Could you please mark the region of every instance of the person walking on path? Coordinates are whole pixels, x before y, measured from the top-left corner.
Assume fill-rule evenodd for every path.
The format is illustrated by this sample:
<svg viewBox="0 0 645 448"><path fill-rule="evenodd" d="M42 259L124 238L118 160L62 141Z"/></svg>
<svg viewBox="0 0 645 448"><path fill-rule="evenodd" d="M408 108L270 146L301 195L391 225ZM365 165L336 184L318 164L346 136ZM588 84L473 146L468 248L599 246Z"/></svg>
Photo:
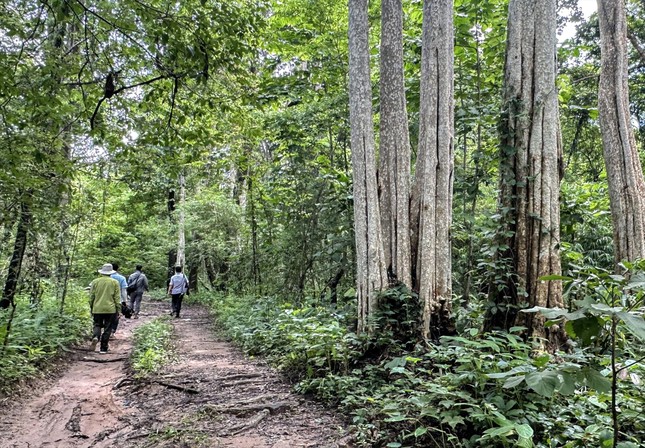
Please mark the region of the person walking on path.
<svg viewBox="0 0 645 448"><path fill-rule="evenodd" d="M121 310L123 310L127 302L127 282L125 277L119 273L119 264L113 261L112 267L115 272L111 277L119 282L120 292ZM117 314L117 317L113 325L111 330L112 334L116 333L120 319L120 314Z"/></svg>
<svg viewBox="0 0 645 448"><path fill-rule="evenodd" d="M111 264L105 264L97 271L102 275L90 283L90 310L93 317L93 338L90 347L91 351L95 350L97 344L100 339L100 353L104 354L108 352L108 343L112 327L120 311L120 286L118 281L110 277L115 272Z"/></svg>
<svg viewBox="0 0 645 448"><path fill-rule="evenodd" d="M188 292L189 286L188 278L182 273L182 266L175 266L175 274L171 277L168 289L168 294L171 295L171 314L178 318L180 317L181 307L184 295Z"/></svg>
<svg viewBox="0 0 645 448"><path fill-rule="evenodd" d="M146 275L144 274L142 265L137 265L134 273L131 274L128 279L128 290L131 290L130 297L130 306L133 311L133 318L138 319L140 310L141 302L144 291L148 291L148 281Z"/></svg>

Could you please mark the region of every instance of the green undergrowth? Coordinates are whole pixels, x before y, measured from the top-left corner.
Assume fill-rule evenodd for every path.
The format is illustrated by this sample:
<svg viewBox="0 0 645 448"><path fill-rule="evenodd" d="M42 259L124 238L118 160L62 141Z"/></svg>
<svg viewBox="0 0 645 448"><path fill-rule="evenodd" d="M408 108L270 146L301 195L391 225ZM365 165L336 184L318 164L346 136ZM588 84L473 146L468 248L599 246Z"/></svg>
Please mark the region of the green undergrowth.
<svg viewBox="0 0 645 448"><path fill-rule="evenodd" d="M154 288L149 291L145 293L145 294L149 300L158 302L161 301L168 301L169 297L167 293L167 288Z"/></svg>
<svg viewBox="0 0 645 448"><path fill-rule="evenodd" d="M173 347L172 343L173 327L167 316L162 316L138 327L134 330L133 339L134 348L131 360L132 367L135 371L137 377L142 378L158 372L161 368L173 359Z"/></svg>
<svg viewBox="0 0 645 448"><path fill-rule="evenodd" d="M51 285L44 283L42 296L35 302L30 302L29 297L18 295L16 299L16 307L8 334L8 324L11 318L11 308L0 310L0 395L9 394L17 383L40 375L45 371L50 362L73 345L87 338L91 331L91 325L87 293L80 287L70 286L67 294L63 314L60 313L60 300L56 298L55 290Z"/></svg>
<svg viewBox="0 0 645 448"><path fill-rule="evenodd" d="M350 416L358 445L365 447L599 447L613 447L609 369L610 358L585 349L553 355L535 352L538 347L522 341L520 327L504 332L482 334L477 328L466 328L457 336L441 338L437 343L421 346L407 343L405 336L415 325L410 295L394 293L375 325L380 329L378 339L368 339L351 332L353 309L346 312L319 307L297 307L270 297L201 296L203 301L209 302L223 330L250 355L265 357L294 382L298 392L315 395ZM637 447L645 435L645 418L641 379L645 373L642 362L630 366L617 384L617 402L620 407L620 448Z"/></svg>

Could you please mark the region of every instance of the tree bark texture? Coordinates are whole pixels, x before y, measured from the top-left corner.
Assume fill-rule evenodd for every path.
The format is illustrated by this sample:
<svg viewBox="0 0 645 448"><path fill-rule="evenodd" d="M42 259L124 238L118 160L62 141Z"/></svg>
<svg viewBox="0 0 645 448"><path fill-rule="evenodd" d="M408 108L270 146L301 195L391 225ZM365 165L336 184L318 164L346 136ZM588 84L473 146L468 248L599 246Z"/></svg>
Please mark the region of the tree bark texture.
<svg viewBox="0 0 645 448"><path fill-rule="evenodd" d="M628 85L627 32L625 6L623 0L598 0L598 12L601 46L601 71L600 75L598 108L609 190L612 219L615 256L616 263L626 260L630 261L645 258L645 183L630 119Z"/></svg>
<svg viewBox="0 0 645 448"><path fill-rule="evenodd" d="M548 337L553 344L558 344L562 333L556 326L545 330L543 316L536 313L518 313L518 308L528 302L528 306L563 307L561 281L539 281L542 276L561 273L559 250L560 236L559 193L560 189L561 145L559 125L557 90L555 85L556 67L556 0L547 0L537 3L532 0L511 0L509 6L507 46L503 95L504 112L501 119L500 212L502 216L500 246L508 248L501 254L510 264L505 289L492 292L498 305L496 314L488 315L490 327L527 326L529 336Z"/></svg>
<svg viewBox="0 0 645 448"><path fill-rule="evenodd" d="M251 270L254 288L258 291L261 284L261 275L259 257L259 246L258 223L256 212L254 193L253 177L251 172L247 172L247 192L245 202L247 206L247 211L251 226L251 239L252 251Z"/></svg>
<svg viewBox="0 0 645 448"><path fill-rule="evenodd" d="M200 263L191 263L189 269L189 275L188 273L189 281L189 288L192 293L198 293L198 285L199 269Z"/></svg>
<svg viewBox="0 0 645 448"><path fill-rule="evenodd" d="M166 278L167 276L167 282L165 283L169 284L171 278L175 273L174 269L177 264L177 257L176 250L172 249L168 251L168 262L167 273Z"/></svg>
<svg viewBox="0 0 645 448"><path fill-rule="evenodd" d="M31 211L29 205L23 202L21 207L12 256L8 267L8 271L3 293L2 299L9 302L10 304L14 304L14 299L19 279L28 237L28 232L31 222Z"/></svg>
<svg viewBox="0 0 645 448"><path fill-rule="evenodd" d="M175 201L175 191L171 189L171 190L168 191L167 208L169 218L170 222L174 222Z"/></svg>
<svg viewBox="0 0 645 448"><path fill-rule="evenodd" d="M410 158L411 154L405 92L403 58L403 13L401 0L382 0L381 7L380 90L380 145L379 194L384 252L387 272L391 283L397 280L411 287L411 263L409 213L410 179Z"/></svg>
<svg viewBox="0 0 645 448"><path fill-rule="evenodd" d="M377 295L387 284L381 233L381 226L377 187L374 128L372 116L372 94L370 74L370 62L368 4L368 0L349 0L349 72L350 136L353 171L354 225L356 248L357 270L358 332L370 332L369 319L377 309Z"/></svg>
<svg viewBox="0 0 645 448"><path fill-rule="evenodd" d="M451 242L450 227L452 220L452 199L454 160L454 85L453 0L424 0L422 65L421 66L419 144L411 203L412 252L414 267L414 289L418 291L423 307L423 325L422 332L425 339L452 332L451 317Z"/></svg>
<svg viewBox="0 0 645 448"><path fill-rule="evenodd" d="M186 201L185 186L185 177L183 172L179 175L180 193L180 206L179 210L178 233L177 263L177 265L181 266L185 268L186 261L185 252L185 212L184 210Z"/></svg>

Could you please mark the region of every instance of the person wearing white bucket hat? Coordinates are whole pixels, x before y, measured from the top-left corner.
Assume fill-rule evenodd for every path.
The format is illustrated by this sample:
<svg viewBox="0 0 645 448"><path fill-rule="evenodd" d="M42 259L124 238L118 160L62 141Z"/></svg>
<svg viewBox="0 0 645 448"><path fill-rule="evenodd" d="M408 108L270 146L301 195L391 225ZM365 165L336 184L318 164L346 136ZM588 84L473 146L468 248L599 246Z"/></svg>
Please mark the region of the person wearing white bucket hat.
<svg viewBox="0 0 645 448"><path fill-rule="evenodd" d="M113 268L112 264L104 264L98 271L102 276L94 280L90 285L90 310L93 316L93 338L89 350L94 351L98 342L100 341L100 353L105 354L108 350L108 343L114 321L120 312L120 286L118 281L109 277L116 272Z"/></svg>

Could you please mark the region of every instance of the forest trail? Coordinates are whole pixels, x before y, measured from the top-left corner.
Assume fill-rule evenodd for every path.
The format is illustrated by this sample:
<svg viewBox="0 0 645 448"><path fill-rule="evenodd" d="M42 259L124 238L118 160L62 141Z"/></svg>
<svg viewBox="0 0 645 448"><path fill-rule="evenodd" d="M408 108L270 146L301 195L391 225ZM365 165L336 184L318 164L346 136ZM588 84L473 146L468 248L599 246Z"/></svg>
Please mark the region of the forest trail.
<svg viewBox="0 0 645 448"><path fill-rule="evenodd" d="M148 381L136 381L127 365L132 346L132 329L158 316L168 313L168 303L146 301L142 305L142 312L138 320L123 319L106 356L82 347L75 349L66 369L56 378L36 385L28 396L8 407L0 423L0 448L182 447L290 448L295 447L341 448L350 446L343 440L343 421L319 405L292 393L289 387L276 372L260 362L247 359L229 343L219 339L213 331L211 318L206 308L184 304L181 319L172 319L177 359Z"/></svg>

